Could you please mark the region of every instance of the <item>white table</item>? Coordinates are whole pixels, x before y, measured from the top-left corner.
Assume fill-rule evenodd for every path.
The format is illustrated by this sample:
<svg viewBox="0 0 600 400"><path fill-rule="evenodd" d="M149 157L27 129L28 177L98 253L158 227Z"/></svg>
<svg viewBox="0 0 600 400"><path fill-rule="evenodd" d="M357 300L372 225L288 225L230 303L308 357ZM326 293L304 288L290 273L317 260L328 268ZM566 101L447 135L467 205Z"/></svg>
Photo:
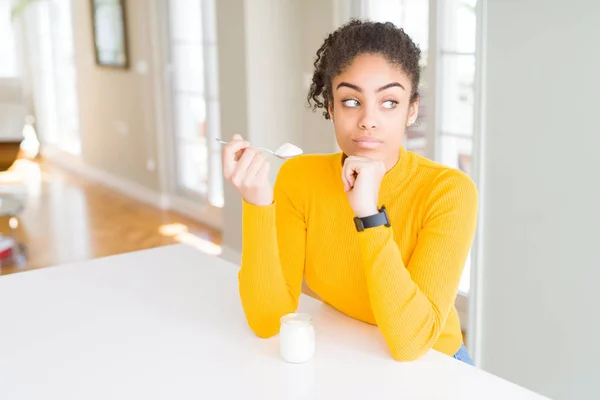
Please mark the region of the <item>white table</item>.
<svg viewBox="0 0 600 400"><path fill-rule="evenodd" d="M258 339L247 326L239 300L236 266L183 245L176 245L156 249L0 277L0 398L9 400L126 399L302 399L543 399L539 395L434 351L417 362L401 363L392 360L377 328L351 319L309 297L302 297L300 310L314 316L318 348L312 361L302 365L287 364L278 357L278 338Z"/></svg>

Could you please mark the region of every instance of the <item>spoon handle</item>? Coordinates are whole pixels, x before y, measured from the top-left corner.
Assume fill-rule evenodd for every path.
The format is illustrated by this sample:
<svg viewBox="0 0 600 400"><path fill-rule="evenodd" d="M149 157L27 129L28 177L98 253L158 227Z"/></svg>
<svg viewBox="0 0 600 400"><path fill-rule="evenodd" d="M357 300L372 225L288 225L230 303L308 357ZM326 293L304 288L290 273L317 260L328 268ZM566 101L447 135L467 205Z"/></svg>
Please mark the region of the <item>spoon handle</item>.
<svg viewBox="0 0 600 400"><path fill-rule="evenodd" d="M266 151L272 154L276 154L275 152L267 148L262 147L250 146L251 147L255 149L260 150ZM216 138L216 141L223 144L227 144L229 143L218 138Z"/></svg>
<svg viewBox="0 0 600 400"><path fill-rule="evenodd" d="M278 155L275 152L269 149L263 147L259 147L251 146L253 148L259 150L265 151L275 155Z"/></svg>

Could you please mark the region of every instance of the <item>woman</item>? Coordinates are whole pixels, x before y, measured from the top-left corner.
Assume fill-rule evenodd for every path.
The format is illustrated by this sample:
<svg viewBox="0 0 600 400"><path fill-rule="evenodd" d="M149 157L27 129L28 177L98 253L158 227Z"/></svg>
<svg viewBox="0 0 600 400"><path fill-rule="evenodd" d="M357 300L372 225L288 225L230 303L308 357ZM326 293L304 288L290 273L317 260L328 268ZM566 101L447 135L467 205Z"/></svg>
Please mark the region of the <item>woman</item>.
<svg viewBox="0 0 600 400"><path fill-rule="evenodd" d="M308 100L314 109L322 107L325 119L331 119L342 154L302 156L286 161L280 170L273 189L268 180L269 162L238 135L223 149L224 175L240 192L243 198L243 240L242 263L239 275L240 295L249 325L259 337L269 337L278 333L280 317L296 310L303 280L325 302L351 317L379 326L394 359L402 361L415 360L432 348L471 364L471 359L463 344L458 315L454 305L462 272L476 228L478 198L474 184L464 173L435 163L405 150L403 144L405 129L417 120L420 50L404 32L391 24L364 22L354 20L330 34L318 51Z"/></svg>

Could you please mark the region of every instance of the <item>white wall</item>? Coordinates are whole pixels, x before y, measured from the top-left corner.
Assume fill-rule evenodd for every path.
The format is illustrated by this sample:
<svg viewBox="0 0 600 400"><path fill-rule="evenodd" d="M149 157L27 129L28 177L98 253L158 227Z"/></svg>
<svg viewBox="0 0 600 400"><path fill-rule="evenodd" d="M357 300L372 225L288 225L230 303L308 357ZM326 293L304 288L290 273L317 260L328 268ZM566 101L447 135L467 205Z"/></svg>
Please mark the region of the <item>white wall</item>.
<svg viewBox="0 0 600 400"><path fill-rule="evenodd" d="M255 145L275 148L287 141L298 144L301 133L302 78L301 52L302 44L302 21L300 17L303 3L292 0L252 0L244 2L245 26L247 93L248 130L246 134ZM271 170L273 180L281 163L277 158L270 158L271 163L275 166Z"/></svg>
<svg viewBox="0 0 600 400"><path fill-rule="evenodd" d="M486 80L487 101L483 150L482 227L483 246L481 263L483 270L481 343L482 358L478 363L486 370L556 399L600 399L600 388L598 384L600 353L600 289L600 182L597 156L600 149L600 52L597 47L600 36L600 3L583 0L533 0L523 1L487 0Z"/></svg>
<svg viewBox="0 0 600 400"><path fill-rule="evenodd" d="M303 67L304 81L301 102L303 107L302 120L302 137L300 142L305 152L310 153L325 153L337 151L333 125L330 120L325 120L322 114L323 110L318 108L314 113L309 107L306 99L314 68L313 64L316 57L316 53L329 33L336 29L344 16L342 5L335 1L311 0L304 0L302 3L304 8L302 16L303 20L302 25L303 29L302 58L300 62Z"/></svg>
<svg viewBox="0 0 600 400"><path fill-rule="evenodd" d="M152 63L153 50L151 41L152 31L149 23L150 15L149 8L154 5L142 0L127 1L127 34L130 68L126 70L98 67L94 62L93 33L91 15L91 2L72 1L72 10L76 60L76 67L82 153L81 158L84 164L146 188L154 192L160 189L158 169L147 167L149 162L155 164L157 160L156 129L156 121L154 117L153 100L157 94L153 90L154 68L159 67ZM137 69L140 64L147 66L147 72L142 73Z"/></svg>
<svg viewBox="0 0 600 400"><path fill-rule="evenodd" d="M221 104L221 122L222 138L229 139L236 133L244 134L248 129L246 100L247 96L246 56L245 43L244 0L221 0L216 2L217 26L219 61L219 85ZM239 227L241 223L241 208L238 194L232 186L226 183L224 187L224 195L222 243L227 252L232 251L238 251L241 247L241 237L239 233Z"/></svg>

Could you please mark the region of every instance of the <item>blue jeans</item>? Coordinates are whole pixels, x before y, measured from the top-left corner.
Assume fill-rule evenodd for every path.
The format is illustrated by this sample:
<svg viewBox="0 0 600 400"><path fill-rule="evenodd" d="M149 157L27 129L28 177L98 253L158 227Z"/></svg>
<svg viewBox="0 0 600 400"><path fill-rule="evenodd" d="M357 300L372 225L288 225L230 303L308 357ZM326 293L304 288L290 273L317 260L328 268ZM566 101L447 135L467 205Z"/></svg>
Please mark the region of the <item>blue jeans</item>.
<svg viewBox="0 0 600 400"><path fill-rule="evenodd" d="M473 360L472 359L468 351L464 345L465 344L462 344L458 351L457 351L453 357L454 358L460 361L462 361L470 365L474 366Z"/></svg>

